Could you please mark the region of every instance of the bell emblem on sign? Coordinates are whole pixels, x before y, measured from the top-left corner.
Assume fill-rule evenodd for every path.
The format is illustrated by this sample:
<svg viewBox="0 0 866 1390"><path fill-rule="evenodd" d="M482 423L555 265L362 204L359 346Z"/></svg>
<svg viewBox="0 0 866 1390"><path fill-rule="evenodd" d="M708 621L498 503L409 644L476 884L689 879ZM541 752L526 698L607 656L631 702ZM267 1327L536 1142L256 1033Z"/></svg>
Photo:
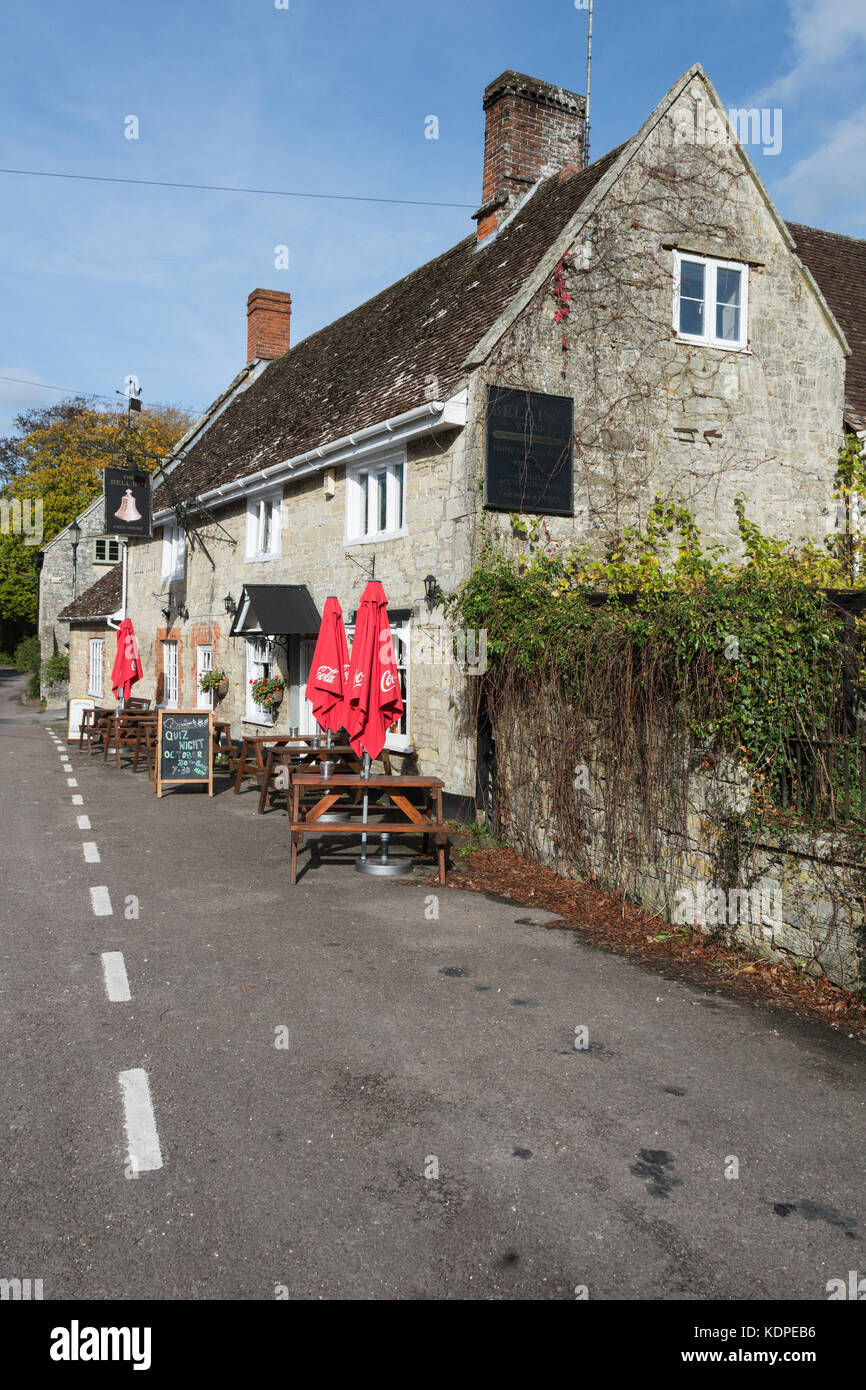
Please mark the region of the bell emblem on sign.
<svg viewBox="0 0 866 1390"><path fill-rule="evenodd" d="M131 489L127 488L124 493L120 506L114 514L118 519L131 522L141 520L141 514L137 508L133 494Z"/></svg>

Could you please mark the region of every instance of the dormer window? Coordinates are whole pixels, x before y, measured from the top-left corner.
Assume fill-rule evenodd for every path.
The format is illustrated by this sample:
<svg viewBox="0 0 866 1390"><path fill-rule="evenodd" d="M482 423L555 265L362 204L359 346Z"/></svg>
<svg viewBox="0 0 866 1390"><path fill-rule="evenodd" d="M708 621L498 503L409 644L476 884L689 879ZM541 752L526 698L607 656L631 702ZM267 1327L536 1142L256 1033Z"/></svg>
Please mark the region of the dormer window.
<svg viewBox="0 0 866 1390"><path fill-rule="evenodd" d="M689 342L731 349L745 349L748 340L747 323L748 266L742 263L726 261L675 251L674 328L679 339Z"/></svg>

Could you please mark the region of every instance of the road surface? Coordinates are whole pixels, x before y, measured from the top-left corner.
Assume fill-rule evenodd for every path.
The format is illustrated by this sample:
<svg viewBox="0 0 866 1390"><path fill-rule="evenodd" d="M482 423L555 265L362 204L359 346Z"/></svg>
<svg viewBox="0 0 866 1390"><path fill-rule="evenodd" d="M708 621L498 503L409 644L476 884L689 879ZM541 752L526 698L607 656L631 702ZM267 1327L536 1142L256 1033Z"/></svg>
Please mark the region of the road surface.
<svg viewBox="0 0 866 1390"><path fill-rule="evenodd" d="M156 799L146 778L66 748L62 726L32 717L14 701L25 678L0 674L0 736L3 748L2 925L2 1115L0 1278L42 1278L45 1299L384 1299L827 1299L827 1281L864 1266L864 1047L784 1014L671 981L544 924L546 914L461 891L359 876L350 846L288 887L287 827L281 808L256 817L256 784L240 796L184 788Z"/></svg>

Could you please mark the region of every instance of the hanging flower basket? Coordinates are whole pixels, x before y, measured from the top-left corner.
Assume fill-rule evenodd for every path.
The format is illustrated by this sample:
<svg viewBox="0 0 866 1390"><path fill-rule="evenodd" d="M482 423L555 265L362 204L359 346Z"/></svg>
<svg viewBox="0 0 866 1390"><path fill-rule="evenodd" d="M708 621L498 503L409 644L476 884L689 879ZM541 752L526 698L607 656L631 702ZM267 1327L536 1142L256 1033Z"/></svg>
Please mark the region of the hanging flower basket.
<svg viewBox="0 0 866 1390"><path fill-rule="evenodd" d="M262 677L258 679L250 681L251 693L254 703L270 713L274 712L282 702L285 686L281 677L269 678Z"/></svg>
<svg viewBox="0 0 866 1390"><path fill-rule="evenodd" d="M215 693L219 699L223 699L228 691L228 679L223 671L207 671L202 674L199 681L199 690L205 694Z"/></svg>

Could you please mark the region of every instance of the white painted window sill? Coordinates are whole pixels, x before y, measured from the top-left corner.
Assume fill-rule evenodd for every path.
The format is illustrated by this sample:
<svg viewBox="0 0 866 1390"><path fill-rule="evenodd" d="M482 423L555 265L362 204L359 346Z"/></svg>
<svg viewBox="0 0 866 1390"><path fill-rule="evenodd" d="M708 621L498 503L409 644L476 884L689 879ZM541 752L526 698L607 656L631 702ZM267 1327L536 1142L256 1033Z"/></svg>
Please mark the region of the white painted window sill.
<svg viewBox="0 0 866 1390"><path fill-rule="evenodd" d="M753 355L752 350L746 343L741 345L680 333L675 331L674 335L675 341L691 345L717 349L728 352L749 355Z"/></svg>
<svg viewBox="0 0 866 1390"><path fill-rule="evenodd" d="M394 530L361 537L355 537L343 536L343 546L357 546L375 544L406 537L409 529L405 527L399 530Z"/></svg>

